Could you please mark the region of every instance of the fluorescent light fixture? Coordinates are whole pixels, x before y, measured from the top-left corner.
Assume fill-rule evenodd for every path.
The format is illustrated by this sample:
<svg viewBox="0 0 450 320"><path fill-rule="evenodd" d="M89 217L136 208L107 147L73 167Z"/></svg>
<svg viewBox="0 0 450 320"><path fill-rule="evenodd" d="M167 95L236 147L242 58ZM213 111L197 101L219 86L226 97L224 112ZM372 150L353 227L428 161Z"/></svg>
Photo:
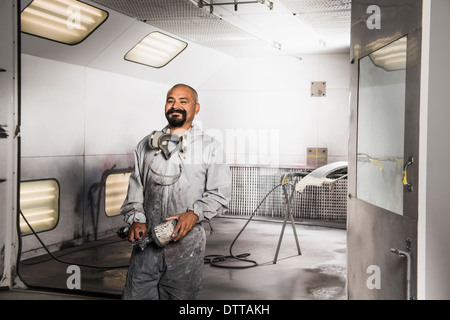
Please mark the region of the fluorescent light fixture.
<svg viewBox="0 0 450 320"><path fill-rule="evenodd" d="M107 12L76 0L34 0L21 12L21 31L30 34L70 45L74 45L79 43L92 33L97 27L105 21L108 16Z"/></svg>
<svg viewBox="0 0 450 320"><path fill-rule="evenodd" d="M152 32L143 39L125 55L125 60L135 62L156 68L160 68L166 65L185 49L187 47L187 43L174 38L159 32Z"/></svg>
<svg viewBox="0 0 450 320"><path fill-rule="evenodd" d="M111 174L106 178L105 185L105 209L106 215L110 217L115 216L120 214L120 208L124 201L126 197L128 188L129 178L131 173L120 173L118 174Z"/></svg>
<svg viewBox="0 0 450 320"><path fill-rule="evenodd" d="M20 209L23 214L35 232L47 231L53 229L56 225L58 221L59 211L59 186L57 181L53 180L41 180L37 181L20 182ZM30 234L32 231L21 215L20 217L20 228L22 235Z"/></svg>

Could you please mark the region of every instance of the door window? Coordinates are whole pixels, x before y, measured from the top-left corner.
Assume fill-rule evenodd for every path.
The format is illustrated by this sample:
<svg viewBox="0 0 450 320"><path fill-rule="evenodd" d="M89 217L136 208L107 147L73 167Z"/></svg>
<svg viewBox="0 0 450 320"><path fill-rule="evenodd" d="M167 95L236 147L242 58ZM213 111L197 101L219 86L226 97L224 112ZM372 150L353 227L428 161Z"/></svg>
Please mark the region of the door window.
<svg viewBox="0 0 450 320"><path fill-rule="evenodd" d="M358 132L357 155L357 197L362 200L395 213L403 215L403 182L404 150L406 59L407 38L406 36L362 58L359 65L360 71L358 100Z"/></svg>

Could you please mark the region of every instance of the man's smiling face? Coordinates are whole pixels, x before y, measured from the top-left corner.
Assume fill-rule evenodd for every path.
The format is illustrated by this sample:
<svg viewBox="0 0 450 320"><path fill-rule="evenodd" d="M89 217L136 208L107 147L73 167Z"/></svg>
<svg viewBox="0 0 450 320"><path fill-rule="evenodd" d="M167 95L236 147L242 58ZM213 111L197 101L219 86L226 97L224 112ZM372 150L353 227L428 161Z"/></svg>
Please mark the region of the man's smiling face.
<svg viewBox="0 0 450 320"><path fill-rule="evenodd" d="M177 128L182 127L186 130L190 128L194 119L195 115L199 112L200 106L197 102L194 94L190 88L183 86L178 86L169 91L166 99L165 110L166 120L167 118L170 128Z"/></svg>

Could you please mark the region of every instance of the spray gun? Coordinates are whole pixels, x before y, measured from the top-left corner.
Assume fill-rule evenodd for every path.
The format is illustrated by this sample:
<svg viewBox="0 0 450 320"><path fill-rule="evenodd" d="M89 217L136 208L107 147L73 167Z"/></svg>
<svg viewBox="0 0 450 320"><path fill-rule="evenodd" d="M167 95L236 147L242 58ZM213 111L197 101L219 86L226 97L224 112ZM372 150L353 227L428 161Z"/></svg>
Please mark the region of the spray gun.
<svg viewBox="0 0 450 320"><path fill-rule="evenodd" d="M139 240L135 240L133 243L133 246L138 246L142 251L146 248L149 243L153 242L159 247L163 247L167 245L172 239L172 235L178 220L174 219L162 223L155 226L151 228L148 234L143 238ZM117 234L120 238L125 239L128 235L129 230L129 226L120 228L117 232Z"/></svg>

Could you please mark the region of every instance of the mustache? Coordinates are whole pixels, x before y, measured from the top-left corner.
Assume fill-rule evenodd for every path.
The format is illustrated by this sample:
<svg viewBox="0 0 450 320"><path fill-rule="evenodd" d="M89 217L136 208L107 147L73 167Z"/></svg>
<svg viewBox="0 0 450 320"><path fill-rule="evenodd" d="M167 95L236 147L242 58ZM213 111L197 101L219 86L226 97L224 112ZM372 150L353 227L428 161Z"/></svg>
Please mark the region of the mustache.
<svg viewBox="0 0 450 320"><path fill-rule="evenodd" d="M172 107L173 108L171 108L166 112L166 116L170 116L172 114L176 112L181 114L184 118L186 115L186 111L182 109L176 109Z"/></svg>

